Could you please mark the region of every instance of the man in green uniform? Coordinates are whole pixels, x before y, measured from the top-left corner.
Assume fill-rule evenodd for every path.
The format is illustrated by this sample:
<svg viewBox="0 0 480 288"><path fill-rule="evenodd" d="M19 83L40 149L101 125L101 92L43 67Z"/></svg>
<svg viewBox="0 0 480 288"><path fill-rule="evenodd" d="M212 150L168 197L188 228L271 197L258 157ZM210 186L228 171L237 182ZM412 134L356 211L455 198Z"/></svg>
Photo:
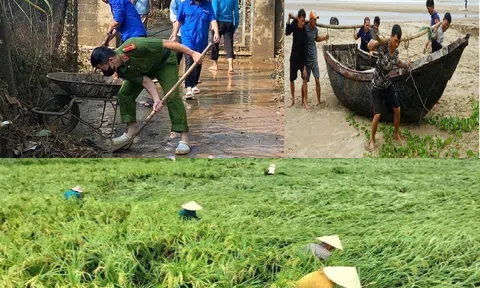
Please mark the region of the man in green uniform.
<svg viewBox="0 0 480 288"><path fill-rule="evenodd" d="M129 39L122 45L115 50L105 47L96 47L91 54L91 62L92 66L103 71L105 76L112 76L115 72L121 78L125 80L118 94L118 100L122 123L127 123L127 132L112 141L116 145L127 145L138 130L136 126L136 105L135 100L144 88L151 95L154 101L153 110L160 111L163 105L152 78L156 78L166 94L178 81L178 65L175 52L184 53L191 56L195 62L202 63L201 54L190 49L183 45L173 41L164 41L160 39L139 37ZM188 139L189 130L185 108L177 88L167 99L167 105L172 126L171 131L181 133L181 140L176 149L176 154L188 154L190 150Z"/></svg>

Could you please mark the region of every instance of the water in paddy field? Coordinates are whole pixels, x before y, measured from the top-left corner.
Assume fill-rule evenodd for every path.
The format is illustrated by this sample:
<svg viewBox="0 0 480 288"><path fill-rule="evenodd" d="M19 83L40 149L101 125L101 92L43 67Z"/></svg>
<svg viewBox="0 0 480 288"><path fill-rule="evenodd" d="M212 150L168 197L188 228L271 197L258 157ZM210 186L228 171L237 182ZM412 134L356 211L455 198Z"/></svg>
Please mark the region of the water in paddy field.
<svg viewBox="0 0 480 288"><path fill-rule="evenodd" d="M429 22L430 19L425 7L425 0L404 0L392 2L381 0L364 0L360 1L346 0L338 0L334 2L337 4L343 3L348 4L361 3L368 7L373 7L368 11L359 11L348 8L343 10L337 9L333 10L328 9L322 9L322 4L332 4L332 1L318 0L286 0L285 9L285 21L290 13L297 14L299 9L304 8L307 14L307 19L309 10L315 10L320 18L317 23L328 24L331 17L336 17L339 21L339 25L359 25L363 23L363 19L368 16L373 21L374 16L379 16L382 22L401 22L414 21ZM465 6L465 0L458 0L456 1L435 1L440 16L442 19L444 12L441 6L458 7L457 10L449 11L453 19L459 19L470 18L479 19L478 13L462 13L461 9ZM377 3L382 5L391 4L391 11L396 11L395 6L402 6L407 5L411 7L425 8L425 12L402 12L376 11L374 7L373 3ZM469 1L469 10L475 4L478 10L478 2L474 1Z"/></svg>

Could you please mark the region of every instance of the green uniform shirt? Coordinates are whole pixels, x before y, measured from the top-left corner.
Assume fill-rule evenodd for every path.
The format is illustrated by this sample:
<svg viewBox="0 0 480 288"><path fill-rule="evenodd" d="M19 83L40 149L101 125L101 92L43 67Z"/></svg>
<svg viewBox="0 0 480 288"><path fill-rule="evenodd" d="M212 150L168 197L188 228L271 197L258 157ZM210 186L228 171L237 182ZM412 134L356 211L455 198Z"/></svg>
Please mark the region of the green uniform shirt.
<svg viewBox="0 0 480 288"><path fill-rule="evenodd" d="M136 37L138 38L130 38L114 51L120 56L124 63L125 64L117 68L117 73L119 77L130 81L134 83L142 85L143 81L143 76L147 76L151 77L155 71L159 69L163 63L167 60L170 55L170 50L163 47L163 40L154 38Z"/></svg>

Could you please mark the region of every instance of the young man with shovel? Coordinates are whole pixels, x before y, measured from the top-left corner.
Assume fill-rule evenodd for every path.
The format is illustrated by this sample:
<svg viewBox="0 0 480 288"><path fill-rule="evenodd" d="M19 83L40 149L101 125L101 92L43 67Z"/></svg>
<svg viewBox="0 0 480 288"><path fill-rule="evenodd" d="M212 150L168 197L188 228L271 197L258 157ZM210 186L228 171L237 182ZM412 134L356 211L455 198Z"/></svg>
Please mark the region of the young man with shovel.
<svg viewBox="0 0 480 288"><path fill-rule="evenodd" d="M160 111L163 105L152 78L156 78L166 93L174 87L178 80L178 65L175 52L180 52L190 56L195 63L201 63L202 55L177 42L151 38L131 38L115 50L103 46L95 48L91 55L91 65L97 69L102 70L105 76L112 76L115 72L121 78L125 80L118 94L118 100L122 123L127 123L127 131L121 136L113 139L113 143L117 148L130 145L133 137L137 134L136 121L136 104L135 100L144 88L154 99L153 110ZM184 104L176 88L167 100L167 106L172 126L171 131L181 133L181 140L176 149L176 154L182 155L190 153L188 137L189 128Z"/></svg>

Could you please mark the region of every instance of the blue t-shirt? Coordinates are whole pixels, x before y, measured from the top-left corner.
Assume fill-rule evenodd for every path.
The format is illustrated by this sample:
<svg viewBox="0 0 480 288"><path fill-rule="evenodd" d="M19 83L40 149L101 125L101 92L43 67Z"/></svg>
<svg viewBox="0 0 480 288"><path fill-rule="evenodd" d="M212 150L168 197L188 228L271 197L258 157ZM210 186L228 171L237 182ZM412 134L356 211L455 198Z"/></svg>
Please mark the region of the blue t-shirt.
<svg viewBox="0 0 480 288"><path fill-rule="evenodd" d="M440 20L440 18L437 12L435 10L434 12L431 16L431 26L435 25L435 20L436 18L439 22Z"/></svg>
<svg viewBox="0 0 480 288"><path fill-rule="evenodd" d="M369 42L372 38L371 30L370 29L368 33L365 33L364 28L365 27L361 27L359 30L358 34L357 32L357 37L361 38L361 42L360 49L364 51L369 52L368 46L367 46Z"/></svg>
<svg viewBox="0 0 480 288"><path fill-rule="evenodd" d="M181 2L177 15L177 19L181 24L182 44L195 51L201 53L208 46L208 42L210 23L214 20L216 20L211 3L205 0L200 1L200 5L196 5L193 0L187 0L182 2Z"/></svg>
<svg viewBox="0 0 480 288"><path fill-rule="evenodd" d="M212 5L217 21L233 23L235 30L239 27L239 9L238 0L212 0Z"/></svg>
<svg viewBox="0 0 480 288"><path fill-rule="evenodd" d="M139 15L145 15L149 13L149 8L150 10L149 4L149 0L137 0L135 4L135 7Z"/></svg>
<svg viewBox="0 0 480 288"><path fill-rule="evenodd" d="M121 34L122 41L124 42L130 38L137 37L146 37L147 33L141 20L139 14L136 9L134 5L128 0L109 0L108 3L110 5L114 20L121 24L116 28Z"/></svg>

